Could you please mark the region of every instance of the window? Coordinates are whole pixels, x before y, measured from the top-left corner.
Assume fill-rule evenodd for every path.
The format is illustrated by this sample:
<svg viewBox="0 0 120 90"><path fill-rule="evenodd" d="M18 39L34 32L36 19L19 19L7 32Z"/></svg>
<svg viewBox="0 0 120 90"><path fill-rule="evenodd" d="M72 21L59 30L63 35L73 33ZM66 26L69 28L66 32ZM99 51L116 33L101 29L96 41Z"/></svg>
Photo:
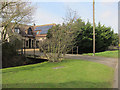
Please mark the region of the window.
<svg viewBox="0 0 120 90"><path fill-rule="evenodd" d="M32 31L31 27L29 27L28 32L29 35L32 35Z"/></svg>
<svg viewBox="0 0 120 90"><path fill-rule="evenodd" d="M33 46L34 42L32 39L32 49L34 46L34 44Z"/></svg>
<svg viewBox="0 0 120 90"><path fill-rule="evenodd" d="M36 41L36 48L39 48L39 41Z"/></svg>
<svg viewBox="0 0 120 90"><path fill-rule="evenodd" d="M39 30L36 34L38 35L39 34Z"/></svg>
<svg viewBox="0 0 120 90"><path fill-rule="evenodd" d="M26 41L26 46L28 46L28 41Z"/></svg>
<svg viewBox="0 0 120 90"><path fill-rule="evenodd" d="M15 28L15 32L20 33L20 29L19 28Z"/></svg>

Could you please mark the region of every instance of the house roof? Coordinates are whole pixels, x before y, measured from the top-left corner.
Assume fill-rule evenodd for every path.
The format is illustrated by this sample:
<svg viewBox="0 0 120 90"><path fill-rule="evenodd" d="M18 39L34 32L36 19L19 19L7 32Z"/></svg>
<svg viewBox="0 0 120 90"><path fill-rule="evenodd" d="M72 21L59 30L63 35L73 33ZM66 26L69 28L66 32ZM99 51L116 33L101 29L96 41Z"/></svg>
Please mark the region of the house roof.
<svg viewBox="0 0 120 90"><path fill-rule="evenodd" d="M48 30L52 28L55 24L48 24L42 25L32 26L23 24L19 24L18 26L17 24L15 28L19 28L20 30L20 34L23 36L27 36L25 37L29 36L28 31L26 34L26 30L27 32L31 27L32 32L31 36L32 34L32 37L38 36L37 37L41 36L39 37L45 37L47 34Z"/></svg>
<svg viewBox="0 0 120 90"><path fill-rule="evenodd" d="M31 25L19 24L15 26L15 28L19 28L20 30L20 34L23 36L27 36L27 33L26 35L25 30L27 30L30 26Z"/></svg>
<svg viewBox="0 0 120 90"><path fill-rule="evenodd" d="M43 25L35 26L34 32L35 31L40 31L41 30L40 34L47 34L48 30L52 28L55 24L45 24L47 25Z"/></svg>

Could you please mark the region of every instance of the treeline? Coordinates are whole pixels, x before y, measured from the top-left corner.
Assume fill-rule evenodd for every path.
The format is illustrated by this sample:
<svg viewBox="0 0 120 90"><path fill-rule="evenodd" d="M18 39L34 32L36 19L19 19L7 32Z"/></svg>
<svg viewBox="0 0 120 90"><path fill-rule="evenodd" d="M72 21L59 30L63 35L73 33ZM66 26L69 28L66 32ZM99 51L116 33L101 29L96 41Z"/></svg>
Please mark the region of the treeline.
<svg viewBox="0 0 120 90"><path fill-rule="evenodd" d="M78 46L78 53L89 53L93 52L93 27L91 23L89 21L86 23L79 18L80 19L78 19L72 23L72 25L68 27L71 29L75 29L73 30L77 33L75 33L75 38L73 48L74 46L73 50L76 51L77 48L75 47ZM103 51L108 50L108 47L112 45L113 46L118 46L118 34L116 33L114 33L113 29L110 27L106 27L105 25L101 25L99 21L98 25L95 26L95 38L96 52L99 52ZM50 32L52 32L50 31L55 29L53 28L49 30L48 33L47 37L50 38L50 36L52 36ZM62 25L57 25L53 27L56 27L66 25L66 28L68 24L69 25L67 22L67 24L63 23ZM73 52L70 49L69 53ZM71 48L72 50L72 47Z"/></svg>

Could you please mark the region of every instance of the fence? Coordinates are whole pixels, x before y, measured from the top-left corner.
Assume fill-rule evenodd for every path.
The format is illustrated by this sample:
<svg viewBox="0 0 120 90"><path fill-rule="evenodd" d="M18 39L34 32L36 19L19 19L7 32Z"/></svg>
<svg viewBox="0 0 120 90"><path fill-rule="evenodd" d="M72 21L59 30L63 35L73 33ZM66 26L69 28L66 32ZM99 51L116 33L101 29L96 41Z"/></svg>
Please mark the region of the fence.
<svg viewBox="0 0 120 90"><path fill-rule="evenodd" d="M71 54L75 54L74 53L78 55L79 53L79 49L77 45L76 48L75 47L73 48L72 46L72 50ZM73 49L77 49L75 50Z"/></svg>
<svg viewBox="0 0 120 90"><path fill-rule="evenodd" d="M30 49L22 48L23 49L19 50L19 53L22 54L27 55L40 56L42 54L38 51L40 50L37 48ZM73 49L73 46L70 53L68 54L77 54L78 56L79 52L79 47L77 46L75 47Z"/></svg>

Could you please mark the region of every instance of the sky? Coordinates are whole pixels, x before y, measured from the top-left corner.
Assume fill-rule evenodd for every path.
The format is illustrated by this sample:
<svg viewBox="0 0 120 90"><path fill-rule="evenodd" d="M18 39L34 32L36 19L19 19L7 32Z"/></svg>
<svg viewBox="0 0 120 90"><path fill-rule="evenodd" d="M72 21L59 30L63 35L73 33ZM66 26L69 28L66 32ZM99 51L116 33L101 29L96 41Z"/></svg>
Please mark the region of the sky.
<svg viewBox="0 0 120 90"><path fill-rule="evenodd" d="M75 11L76 11L79 17L81 17L82 20L86 22L89 20L92 24L93 20L93 9L92 2L75 2L77 1L73 2L74 1L72 0L72 2L46 2L48 1L44 2L39 2L35 1L31 3L34 5L35 5L36 9L34 12L33 19L34 17L34 21L36 25L51 24L53 23L60 24L63 22L63 18L65 18L67 10L69 9L67 8L70 8ZM116 2L101 2L97 1L99 2L95 2L95 22L97 25L99 21L102 25L104 25L110 27L114 30L115 33L118 33L118 2L114 1Z"/></svg>

